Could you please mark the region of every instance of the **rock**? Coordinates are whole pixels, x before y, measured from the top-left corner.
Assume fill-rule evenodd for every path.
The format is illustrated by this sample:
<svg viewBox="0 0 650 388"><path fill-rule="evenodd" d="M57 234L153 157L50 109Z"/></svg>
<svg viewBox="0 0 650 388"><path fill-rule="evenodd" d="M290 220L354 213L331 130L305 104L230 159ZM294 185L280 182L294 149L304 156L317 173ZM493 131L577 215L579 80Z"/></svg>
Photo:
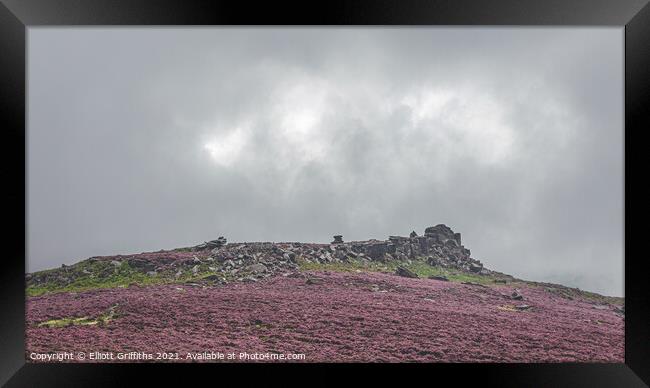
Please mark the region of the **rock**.
<svg viewBox="0 0 650 388"><path fill-rule="evenodd" d="M511 299L516 300L523 300L523 296L516 291L512 291L514 292L511 295Z"/></svg>
<svg viewBox="0 0 650 388"><path fill-rule="evenodd" d="M211 240L211 241L205 243L206 247L214 249L220 248L228 243L225 237L221 236L215 240Z"/></svg>
<svg viewBox="0 0 650 388"><path fill-rule="evenodd" d="M470 271L473 272L477 273L481 271L483 268L483 266L479 264L474 263L470 263L469 268Z"/></svg>
<svg viewBox="0 0 650 388"><path fill-rule="evenodd" d="M121 266L122 263L121 262L116 260L112 260L111 263L113 265L117 267Z"/></svg>
<svg viewBox="0 0 650 388"><path fill-rule="evenodd" d="M418 236L416 232L414 231L412 231L409 236L411 237L409 238L414 238Z"/></svg>
<svg viewBox="0 0 650 388"><path fill-rule="evenodd" d="M191 270L194 275L196 275L199 271L199 266L197 265L195 265Z"/></svg>
<svg viewBox="0 0 650 388"><path fill-rule="evenodd" d="M305 284L310 285L321 284L323 283L323 279L321 278L311 277L307 279Z"/></svg>
<svg viewBox="0 0 650 388"><path fill-rule="evenodd" d="M432 256L428 256L427 259L427 263L432 266L437 266L439 264L439 260L436 258Z"/></svg>
<svg viewBox="0 0 650 388"><path fill-rule="evenodd" d="M127 260L128 265L133 268L140 271L145 272L153 271L154 270L156 266L148 260L134 258L132 259Z"/></svg>
<svg viewBox="0 0 650 388"><path fill-rule="evenodd" d="M444 276L435 275L431 275L427 278L430 279L442 281L448 281L448 278Z"/></svg>
<svg viewBox="0 0 650 388"><path fill-rule="evenodd" d="M375 260L380 259L388 252L388 244L385 242L371 242L365 246L366 251L366 255Z"/></svg>
<svg viewBox="0 0 650 388"><path fill-rule="evenodd" d="M218 275L214 274L212 275L210 275L203 278L205 280L214 282L216 281L220 281L221 279Z"/></svg>
<svg viewBox="0 0 650 388"><path fill-rule="evenodd" d="M293 263L295 260L296 262L296 254L292 252L287 252L282 255L282 259L283 257L285 261L289 261Z"/></svg>
<svg viewBox="0 0 650 388"><path fill-rule="evenodd" d="M454 232L447 226L443 224L438 224L438 225L431 227L426 228L425 231L425 236L430 236L435 237L439 236L447 238L453 238L454 236Z"/></svg>
<svg viewBox="0 0 650 388"><path fill-rule="evenodd" d="M444 244L446 246L454 248L459 246L456 240L452 239L447 239Z"/></svg>
<svg viewBox="0 0 650 388"><path fill-rule="evenodd" d="M516 309L520 311L528 310L532 307L531 306L523 304L524 305L516 305L515 308Z"/></svg>
<svg viewBox="0 0 650 388"><path fill-rule="evenodd" d="M461 284L469 285L471 286L475 286L483 288L487 288L488 287L482 284L469 281L467 282L461 282Z"/></svg>
<svg viewBox="0 0 650 388"><path fill-rule="evenodd" d="M252 273L262 273L267 271L269 269L263 264L259 263L257 264L253 264L247 267L246 266L246 270Z"/></svg>
<svg viewBox="0 0 650 388"><path fill-rule="evenodd" d="M505 279L494 279L493 282L496 283L507 284L507 280Z"/></svg>
<svg viewBox="0 0 650 388"><path fill-rule="evenodd" d="M178 277L182 276L182 271L180 270L176 272L175 277L176 278L180 278Z"/></svg>
<svg viewBox="0 0 650 388"><path fill-rule="evenodd" d="M157 272L155 271L151 271L147 272L148 277L149 276L153 276L152 277L157 275Z"/></svg>
<svg viewBox="0 0 650 388"><path fill-rule="evenodd" d="M406 268L401 266L398 266L396 269L395 274L399 276L411 278L418 278L417 274Z"/></svg>
<svg viewBox="0 0 650 388"><path fill-rule="evenodd" d="M335 235L334 237L333 235L334 241L333 240L332 244L339 244L343 243L342 235Z"/></svg>

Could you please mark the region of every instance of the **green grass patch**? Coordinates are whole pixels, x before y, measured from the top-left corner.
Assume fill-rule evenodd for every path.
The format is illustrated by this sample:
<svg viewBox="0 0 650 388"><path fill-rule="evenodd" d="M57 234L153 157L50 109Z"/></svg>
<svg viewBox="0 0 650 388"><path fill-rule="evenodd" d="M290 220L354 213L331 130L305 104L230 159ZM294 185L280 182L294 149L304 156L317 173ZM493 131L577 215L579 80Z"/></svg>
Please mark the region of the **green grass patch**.
<svg viewBox="0 0 650 388"><path fill-rule="evenodd" d="M222 275L209 269L211 265L204 263L200 265L196 274L189 269L183 269L180 276L176 278L176 270L164 271L152 276L129 266L128 262L122 260L121 265L116 266L109 261L97 261L87 260L68 267L38 272L33 275L44 280L38 283L29 284L26 289L26 295L30 297L42 295L46 293L71 292L80 292L95 289L101 289L123 287L127 287L133 284L140 286L182 283L194 281L198 282L203 281L205 277L215 274ZM62 281L62 277L74 280Z"/></svg>
<svg viewBox="0 0 650 388"><path fill-rule="evenodd" d="M426 278L430 276L446 276L450 281L461 282L470 282L482 284L494 284L494 277L489 275L482 275L464 272L458 270L429 265L424 258L416 258L410 262L402 261L392 261L383 263L372 261L367 262L360 260L351 260L347 262L325 263L320 263L308 262L298 258L299 269L305 271L326 271L349 272L359 271L371 272L394 273L398 266L402 266L417 274L421 278Z"/></svg>

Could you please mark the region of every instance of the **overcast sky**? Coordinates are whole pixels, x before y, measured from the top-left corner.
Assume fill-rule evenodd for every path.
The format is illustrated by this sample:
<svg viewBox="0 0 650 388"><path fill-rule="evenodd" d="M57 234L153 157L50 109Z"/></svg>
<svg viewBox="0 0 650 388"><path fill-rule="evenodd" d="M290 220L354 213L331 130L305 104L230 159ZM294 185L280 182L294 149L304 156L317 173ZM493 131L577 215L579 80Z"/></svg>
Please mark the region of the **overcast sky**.
<svg viewBox="0 0 650 388"><path fill-rule="evenodd" d="M30 28L28 32L28 271L69 264L96 255L124 254L194 245L223 235L230 241L281 241L330 242L333 234L342 234L345 240L386 239L443 222L462 235L464 245L489 268L533 280L557 282L611 295L623 296L623 28L362 28L166 29Z"/></svg>

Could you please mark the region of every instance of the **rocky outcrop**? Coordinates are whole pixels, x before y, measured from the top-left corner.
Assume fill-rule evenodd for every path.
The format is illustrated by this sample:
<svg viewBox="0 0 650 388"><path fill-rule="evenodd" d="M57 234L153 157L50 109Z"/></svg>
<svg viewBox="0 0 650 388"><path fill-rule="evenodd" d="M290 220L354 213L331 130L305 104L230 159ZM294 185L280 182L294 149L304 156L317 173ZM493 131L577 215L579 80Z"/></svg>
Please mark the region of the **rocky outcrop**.
<svg viewBox="0 0 650 388"><path fill-rule="evenodd" d="M413 230L408 237L398 236L391 236L385 241L372 240L363 242L354 242L343 245L357 254L361 254L370 259L383 262L393 260L406 260L418 257L425 258L430 265L459 269L484 274L488 272L478 260L471 258L471 252L461 244L461 234L455 232L443 223L435 226L426 228L423 236L419 236Z"/></svg>
<svg viewBox="0 0 650 388"><path fill-rule="evenodd" d="M193 282L198 278L213 281L252 280L272 276L278 273L287 273L298 269L298 262L326 264L352 261L389 263L394 262L407 263L413 260L424 260L430 265L482 274L490 273L479 261L471 258L470 251L460 244L460 234L441 224L426 229L424 235L419 236L413 231L407 237L394 235L383 241L377 240L344 242L341 235L335 235L332 244L255 242L249 243L227 243L225 236L193 247L127 256L98 257L56 270L29 275L28 284L37 285L53 280L56 284L65 285L88 276L104 277L128 275L129 271L136 271L153 277L174 279L191 278ZM398 275L411 277L405 267L397 271Z"/></svg>

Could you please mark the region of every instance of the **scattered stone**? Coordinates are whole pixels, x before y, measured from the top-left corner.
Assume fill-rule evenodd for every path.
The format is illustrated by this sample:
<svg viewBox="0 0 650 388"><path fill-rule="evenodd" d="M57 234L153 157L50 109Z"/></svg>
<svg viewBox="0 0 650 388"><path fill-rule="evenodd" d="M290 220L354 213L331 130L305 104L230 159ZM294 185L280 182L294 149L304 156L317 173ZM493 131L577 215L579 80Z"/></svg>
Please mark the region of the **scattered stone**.
<svg viewBox="0 0 650 388"><path fill-rule="evenodd" d="M310 277L306 280L306 284L309 285L323 284L323 279L321 278L314 277Z"/></svg>
<svg viewBox="0 0 650 388"><path fill-rule="evenodd" d="M517 291L513 291L513 293L511 295L511 299L516 300L523 300L523 295L522 295Z"/></svg>
<svg viewBox="0 0 650 388"><path fill-rule="evenodd" d="M130 267L143 272L147 272L155 270L156 265L152 262L144 259L139 259L133 258L128 260L127 261L127 262Z"/></svg>
<svg viewBox="0 0 650 388"><path fill-rule="evenodd" d="M418 275L413 272L410 270L402 266L398 266L396 269L395 274L399 276L411 278L418 278Z"/></svg>
<svg viewBox="0 0 650 388"><path fill-rule="evenodd" d="M610 309L608 305L593 305L592 308L600 310L608 310Z"/></svg>
<svg viewBox="0 0 650 388"><path fill-rule="evenodd" d="M205 280L214 282L216 281L220 281L221 279L218 275L214 274L207 276L203 278Z"/></svg>
<svg viewBox="0 0 650 388"><path fill-rule="evenodd" d="M212 249L219 248L227 244L227 241L225 237L221 236L216 239L217 240L212 240L208 242L205 243L205 246Z"/></svg>
<svg viewBox="0 0 650 388"><path fill-rule="evenodd" d="M474 263L470 263L469 268L471 272L479 272L482 270L483 266L479 264Z"/></svg>
<svg viewBox="0 0 650 388"><path fill-rule="evenodd" d="M258 263L259 264L254 264L247 267L246 268L249 272L256 273L262 273L267 271L268 269L264 264Z"/></svg>
<svg viewBox="0 0 650 388"><path fill-rule="evenodd" d="M469 281L465 282L461 282L461 284L469 285L472 286L476 286L484 288L486 288L488 287L482 284Z"/></svg>

